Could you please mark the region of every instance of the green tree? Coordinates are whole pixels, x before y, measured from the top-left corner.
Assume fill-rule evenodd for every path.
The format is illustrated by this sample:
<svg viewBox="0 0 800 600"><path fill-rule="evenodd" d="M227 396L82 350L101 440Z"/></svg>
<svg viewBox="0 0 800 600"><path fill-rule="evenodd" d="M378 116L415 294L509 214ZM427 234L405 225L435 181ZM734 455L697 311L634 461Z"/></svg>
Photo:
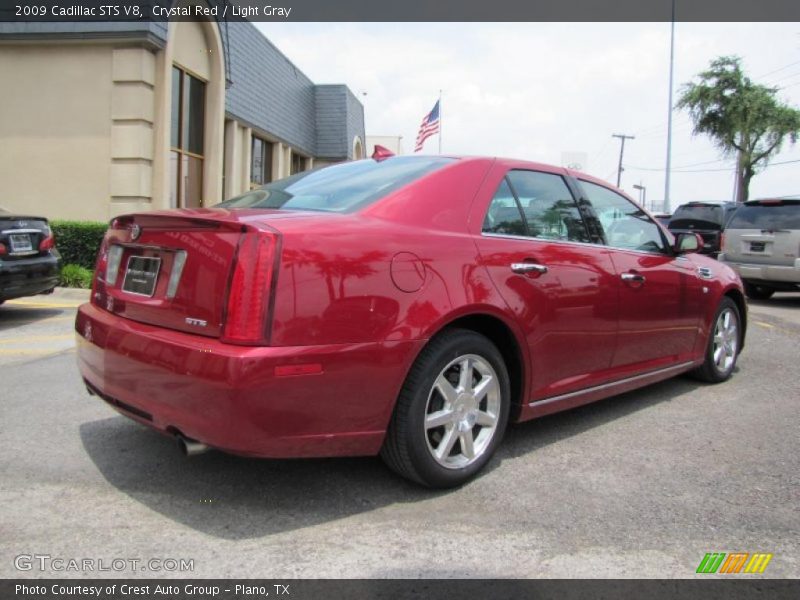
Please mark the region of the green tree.
<svg viewBox="0 0 800 600"><path fill-rule="evenodd" d="M713 60L708 69L698 75L699 81L684 84L676 108L687 110L693 122L695 134L707 134L725 156L737 156L737 202L743 202L749 198L749 185L752 177L765 168L773 155L779 152L786 137L794 144L800 131L800 111L779 101L776 97L777 89L755 83L742 72L740 57L728 56Z"/></svg>

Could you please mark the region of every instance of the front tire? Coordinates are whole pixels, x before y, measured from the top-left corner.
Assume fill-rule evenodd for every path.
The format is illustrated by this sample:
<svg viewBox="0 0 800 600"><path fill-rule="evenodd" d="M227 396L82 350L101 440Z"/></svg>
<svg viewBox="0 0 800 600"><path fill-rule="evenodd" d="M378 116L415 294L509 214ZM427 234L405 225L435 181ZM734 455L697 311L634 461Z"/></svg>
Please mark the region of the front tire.
<svg viewBox="0 0 800 600"><path fill-rule="evenodd" d="M734 301L728 297L724 297L720 303L714 318L707 346L704 363L691 373L698 379L711 383L720 383L730 378L735 368L741 344L741 318L738 307Z"/></svg>
<svg viewBox="0 0 800 600"><path fill-rule="evenodd" d="M755 284L744 282L745 293L748 298L755 300L767 300L772 297L776 290L767 287L755 285Z"/></svg>
<svg viewBox="0 0 800 600"><path fill-rule="evenodd" d="M510 386L507 368L499 351L489 339L473 331L453 329L436 336L422 352L412 367L400 393L381 453L388 466L400 475L429 487L446 488L461 485L476 475L488 462L502 439L508 421L510 401Z"/></svg>

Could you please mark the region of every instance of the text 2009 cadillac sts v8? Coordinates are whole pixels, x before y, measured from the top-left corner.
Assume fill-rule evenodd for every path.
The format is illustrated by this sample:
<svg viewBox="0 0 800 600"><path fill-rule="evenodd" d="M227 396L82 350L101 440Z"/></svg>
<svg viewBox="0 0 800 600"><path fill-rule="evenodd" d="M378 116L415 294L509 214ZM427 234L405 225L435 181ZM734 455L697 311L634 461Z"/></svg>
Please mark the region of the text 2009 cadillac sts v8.
<svg viewBox="0 0 800 600"><path fill-rule="evenodd" d="M690 371L709 382L729 379L745 337L746 307L741 282L732 269L697 254L698 236L688 233L674 239L634 202L602 181L570 170L514 160L412 156L358 161L295 175L211 208L135 214L114 219L100 251L91 302L80 307L76 322L79 366L88 388L128 417L176 437L189 454L209 447L258 458L381 454L392 469L417 482L440 488L460 484L478 472L492 456L509 421L520 421L573 407Z"/></svg>

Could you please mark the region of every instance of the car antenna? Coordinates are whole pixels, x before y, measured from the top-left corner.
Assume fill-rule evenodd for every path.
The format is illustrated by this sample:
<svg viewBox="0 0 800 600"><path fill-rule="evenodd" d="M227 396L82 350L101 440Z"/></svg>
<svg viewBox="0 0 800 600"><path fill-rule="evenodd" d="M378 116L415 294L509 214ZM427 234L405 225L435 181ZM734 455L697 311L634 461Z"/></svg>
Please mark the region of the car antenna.
<svg viewBox="0 0 800 600"><path fill-rule="evenodd" d="M383 146L376 144L371 158L377 161L381 161L387 158L395 156L395 153Z"/></svg>

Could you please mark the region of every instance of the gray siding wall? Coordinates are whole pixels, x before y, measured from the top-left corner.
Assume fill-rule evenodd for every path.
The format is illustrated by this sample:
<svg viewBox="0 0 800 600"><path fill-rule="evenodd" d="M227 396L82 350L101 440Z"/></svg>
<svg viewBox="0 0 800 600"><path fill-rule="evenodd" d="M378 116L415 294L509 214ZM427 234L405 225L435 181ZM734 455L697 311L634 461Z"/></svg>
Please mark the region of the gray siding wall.
<svg viewBox="0 0 800 600"><path fill-rule="evenodd" d="M131 22L88 22L0 22L0 38L18 39L19 38L34 39L38 37L49 38L57 37L63 39L97 39L107 38L111 39L126 38L139 39L149 41L160 47L165 47L167 38L167 23L151 21Z"/></svg>
<svg viewBox="0 0 800 600"><path fill-rule="evenodd" d="M347 158L351 159L354 158L353 153L353 141L356 136L360 137L362 145L363 151L366 152L364 112L363 106L349 88L344 85L346 93L346 103L347 107L346 128L348 143L348 149Z"/></svg>
<svg viewBox="0 0 800 600"><path fill-rule="evenodd" d="M347 156L346 125L346 104L343 86L335 85L320 85L315 87L316 105L317 155L321 158L335 158Z"/></svg>
<svg viewBox="0 0 800 600"><path fill-rule="evenodd" d="M232 81L232 85L226 92L226 110L231 116L275 136L312 156L316 154L315 98L314 84L298 69L259 31L250 23L232 23L227 24L230 54L228 79ZM221 30L225 34L226 25L222 23Z"/></svg>
<svg viewBox="0 0 800 600"><path fill-rule="evenodd" d="M364 145L364 128L363 107L346 85L317 85L316 90L317 116L316 120L317 134L317 153L320 158L340 159L345 158L353 158L353 141L355 136L359 136Z"/></svg>

